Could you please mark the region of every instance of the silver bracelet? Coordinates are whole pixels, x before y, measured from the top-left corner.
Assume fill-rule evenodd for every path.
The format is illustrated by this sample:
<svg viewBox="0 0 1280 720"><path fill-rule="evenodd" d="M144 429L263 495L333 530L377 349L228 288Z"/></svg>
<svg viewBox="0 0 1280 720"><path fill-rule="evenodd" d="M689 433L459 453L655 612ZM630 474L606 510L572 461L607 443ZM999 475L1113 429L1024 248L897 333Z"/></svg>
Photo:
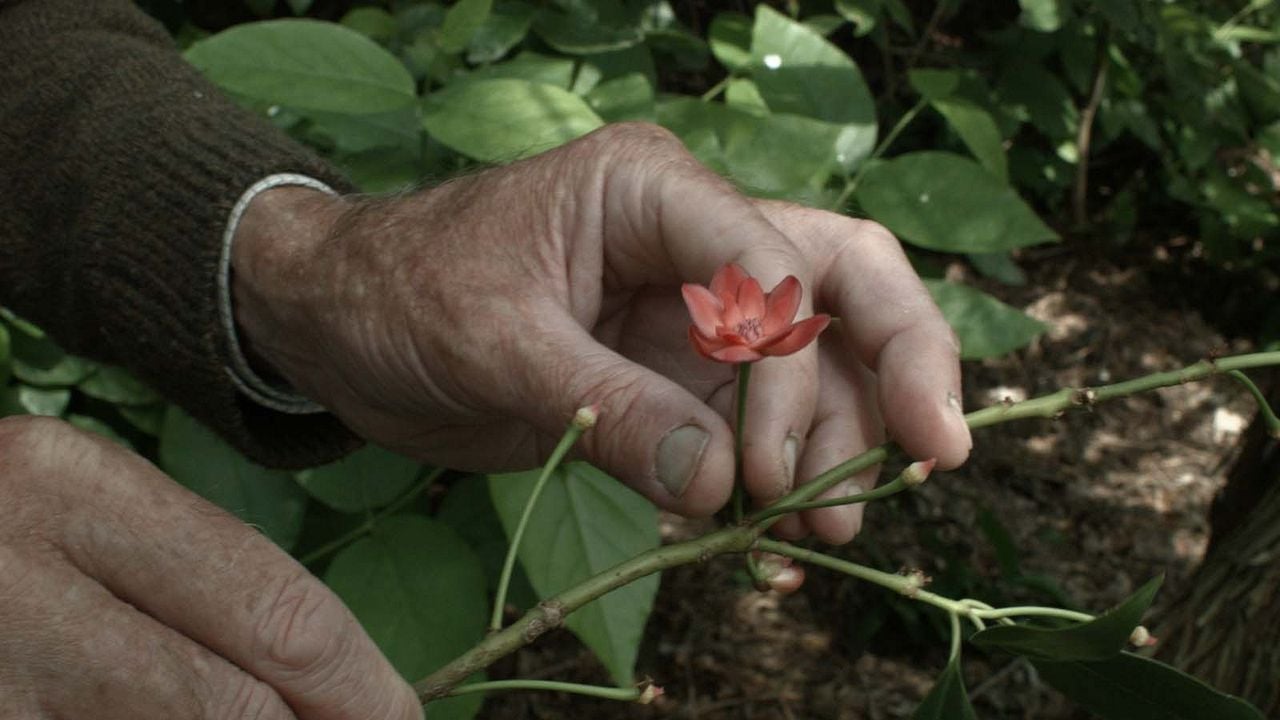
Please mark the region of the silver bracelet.
<svg viewBox="0 0 1280 720"><path fill-rule="evenodd" d="M230 351L231 366L225 368L233 383L243 393L260 405L288 414L313 414L325 412L324 408L315 402L299 394L291 388L275 386L265 380L252 369L242 350L235 324L230 285L232 244L239 224L246 209L257 195L269 189L284 186L301 186L321 191L335 196L339 194L329 186L314 178L302 174L282 173L268 176L256 182L242 194L232 209L223 235L218 274L218 298L220 318Z"/></svg>

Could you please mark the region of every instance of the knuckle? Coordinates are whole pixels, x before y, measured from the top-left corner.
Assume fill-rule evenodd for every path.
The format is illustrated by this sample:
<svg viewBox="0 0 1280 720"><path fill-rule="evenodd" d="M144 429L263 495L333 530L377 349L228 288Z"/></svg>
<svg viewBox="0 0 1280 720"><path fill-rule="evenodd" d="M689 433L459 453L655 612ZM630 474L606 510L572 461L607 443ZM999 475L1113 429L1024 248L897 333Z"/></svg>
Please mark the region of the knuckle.
<svg viewBox="0 0 1280 720"><path fill-rule="evenodd" d="M293 716L285 708L282 701L271 687L249 675L241 675L229 685L224 701L216 702L212 717L221 720L285 720Z"/></svg>
<svg viewBox="0 0 1280 720"><path fill-rule="evenodd" d="M300 568L292 568L273 582L269 588L259 612L256 633L258 656L283 677L319 687L338 669L346 651L345 637L352 636L356 629L351 628L352 617L338 599L317 580Z"/></svg>

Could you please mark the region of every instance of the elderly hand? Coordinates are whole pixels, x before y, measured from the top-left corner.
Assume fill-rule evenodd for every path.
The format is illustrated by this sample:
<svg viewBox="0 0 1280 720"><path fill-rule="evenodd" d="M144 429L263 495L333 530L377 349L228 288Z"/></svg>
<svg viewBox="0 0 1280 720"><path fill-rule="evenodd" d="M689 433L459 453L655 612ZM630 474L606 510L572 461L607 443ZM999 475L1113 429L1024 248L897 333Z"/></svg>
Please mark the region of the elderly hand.
<svg viewBox="0 0 1280 720"><path fill-rule="evenodd" d="M143 460L111 442L48 418L17 417L0 420L0 491L5 514L0 525L0 717L82 720L208 720L232 718L331 720L407 720L423 717L415 697L336 596L260 533L178 485Z"/></svg>
<svg viewBox="0 0 1280 720"><path fill-rule="evenodd" d="M799 277L805 292L799 318L821 310L839 319L817 347L757 363L751 382L744 467L747 489L758 504L767 504L794 485L882 440L886 429L914 458L936 457L944 469L963 463L971 444L959 407L958 349L953 335L892 236L876 224L783 203L751 201L700 165L672 135L654 125L613 125L546 154L407 195L378 199L336 199L302 188L276 188L257 197L243 220L233 250L235 314L252 352L304 393L333 411L359 434L411 456L461 469L492 470L532 466L553 444L578 406L602 403L601 421L580 446L585 457L666 509L690 515L713 513L728 499L734 475L731 426L733 368L700 358L687 343L688 318L678 289L681 282L707 283L718 267L735 261L769 288L788 275ZM829 542L849 541L860 526L860 508L846 507L807 512L775 527L786 537L812 531Z"/></svg>

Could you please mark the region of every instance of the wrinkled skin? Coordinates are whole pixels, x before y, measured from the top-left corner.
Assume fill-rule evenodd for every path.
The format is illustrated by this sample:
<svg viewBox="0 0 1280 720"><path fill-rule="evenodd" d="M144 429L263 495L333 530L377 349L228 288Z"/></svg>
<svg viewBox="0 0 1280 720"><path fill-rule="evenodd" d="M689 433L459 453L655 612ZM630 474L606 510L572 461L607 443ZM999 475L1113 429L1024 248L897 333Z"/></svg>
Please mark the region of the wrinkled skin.
<svg viewBox="0 0 1280 720"><path fill-rule="evenodd" d="M800 482L884 439L886 431L916 458L936 457L944 470L963 462L971 445L958 405L960 374L954 337L894 238L877 224L779 202L751 201L697 163L673 136L655 125L612 125L557 150L511 165L454 180L432 190L379 200L338 199L301 187L272 189L251 205L233 251L235 309L243 334L257 357L369 439L418 458L456 468L486 470L528 467L539 462L579 406L602 403L599 423L581 443L581 454L664 508L688 515L706 515L726 503L734 477L731 427L733 367L706 361L688 346L680 283L706 283L720 266L735 261L767 288L794 274L806 290L798 317L824 312L838 318L819 343L791 356L761 360L753 373L745 446L746 487L758 505L770 502ZM811 531L830 543L850 541L861 523L860 507L809 511L775 526L781 536L798 537ZM688 425L702 430L675 434L679 442L661 445L670 432ZM865 487L874 480L869 474L853 481Z"/></svg>
<svg viewBox="0 0 1280 720"><path fill-rule="evenodd" d="M144 460L109 441L49 418L17 417L0 420L0 490L5 516L0 525L0 718L30 720L244 720L410 720L423 717L414 696L338 598L262 534L180 486Z"/></svg>

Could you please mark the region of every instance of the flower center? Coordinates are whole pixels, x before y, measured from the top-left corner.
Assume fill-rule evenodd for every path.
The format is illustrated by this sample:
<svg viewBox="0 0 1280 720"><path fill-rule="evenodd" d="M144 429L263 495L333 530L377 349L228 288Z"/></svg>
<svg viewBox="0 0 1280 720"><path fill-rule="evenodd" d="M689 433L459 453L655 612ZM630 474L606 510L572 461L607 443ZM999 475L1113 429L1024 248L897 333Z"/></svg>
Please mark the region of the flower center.
<svg viewBox="0 0 1280 720"><path fill-rule="evenodd" d="M746 318L739 322L736 328L736 333L744 338L747 342L753 342L761 337L762 333L762 322L760 318L751 317Z"/></svg>

